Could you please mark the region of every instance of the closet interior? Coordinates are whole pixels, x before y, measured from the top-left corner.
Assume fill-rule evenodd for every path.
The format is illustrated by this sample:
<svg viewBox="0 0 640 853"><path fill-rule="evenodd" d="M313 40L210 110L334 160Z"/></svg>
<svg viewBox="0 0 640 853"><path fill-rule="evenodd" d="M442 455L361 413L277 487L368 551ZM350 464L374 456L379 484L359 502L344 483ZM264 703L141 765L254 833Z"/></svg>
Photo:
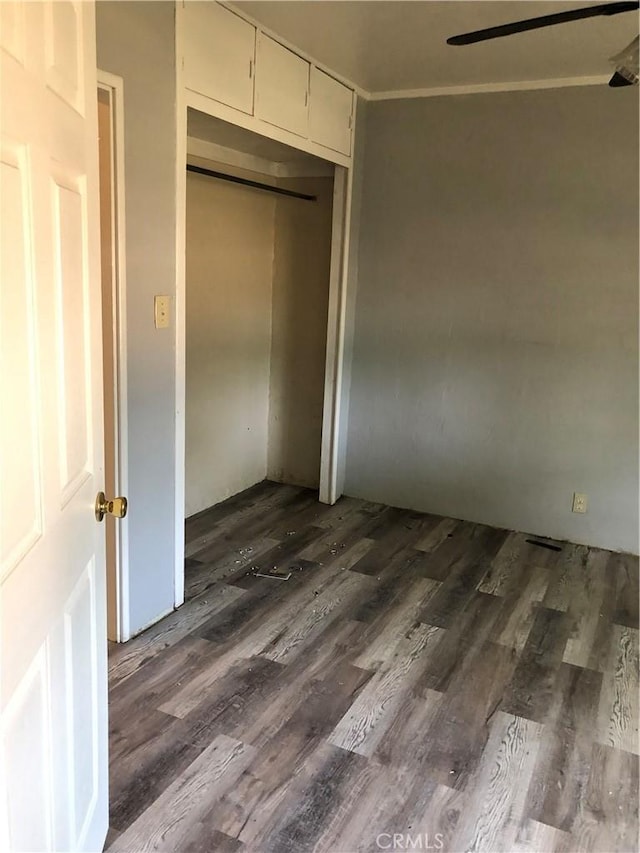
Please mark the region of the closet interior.
<svg viewBox="0 0 640 853"><path fill-rule="evenodd" d="M186 236L186 476L185 513L187 518L267 478L282 483L319 488L331 251L334 168L330 163L192 109L188 110Z"/></svg>

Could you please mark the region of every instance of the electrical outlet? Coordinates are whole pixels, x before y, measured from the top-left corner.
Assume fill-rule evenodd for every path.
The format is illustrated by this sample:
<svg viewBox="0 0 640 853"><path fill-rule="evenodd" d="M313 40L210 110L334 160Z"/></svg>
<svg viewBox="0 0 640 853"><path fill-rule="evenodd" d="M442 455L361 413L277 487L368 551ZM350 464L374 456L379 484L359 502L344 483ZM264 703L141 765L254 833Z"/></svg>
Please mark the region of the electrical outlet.
<svg viewBox="0 0 640 853"><path fill-rule="evenodd" d="M168 328L170 324L169 313L169 309L170 297L165 295L157 295L154 299L154 310L155 326L157 329L164 328Z"/></svg>
<svg viewBox="0 0 640 853"><path fill-rule="evenodd" d="M573 495L572 512L577 513L583 514L587 512L587 494L581 493L574 493Z"/></svg>

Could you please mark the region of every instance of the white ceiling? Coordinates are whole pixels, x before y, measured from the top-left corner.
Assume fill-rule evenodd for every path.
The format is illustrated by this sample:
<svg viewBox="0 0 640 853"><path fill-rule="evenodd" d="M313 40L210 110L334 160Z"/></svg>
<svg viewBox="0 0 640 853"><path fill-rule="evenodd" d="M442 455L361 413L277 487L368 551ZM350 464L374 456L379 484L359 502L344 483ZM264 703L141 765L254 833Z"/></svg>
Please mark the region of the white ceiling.
<svg viewBox="0 0 640 853"><path fill-rule="evenodd" d="M437 0L391 1L313 0L278 2L259 0L231 4L300 49L314 59L369 93L381 93L390 91L510 83L568 78L610 75L612 71L607 59L627 45L638 34L638 14L631 12L615 16L593 18L462 47L448 46L445 41L448 36L516 20L597 4L598 0L582 2L538 2L534 0L500 0L493 2L458 0L443 2Z"/></svg>

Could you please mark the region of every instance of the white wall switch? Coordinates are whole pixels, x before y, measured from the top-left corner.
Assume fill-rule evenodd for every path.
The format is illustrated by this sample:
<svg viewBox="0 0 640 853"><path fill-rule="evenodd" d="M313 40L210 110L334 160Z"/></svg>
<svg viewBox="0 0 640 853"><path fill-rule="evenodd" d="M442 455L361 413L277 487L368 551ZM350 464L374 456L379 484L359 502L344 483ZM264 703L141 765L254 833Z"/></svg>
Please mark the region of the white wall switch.
<svg viewBox="0 0 640 853"><path fill-rule="evenodd" d="M164 328L168 328L170 324L170 317L169 313L170 303L170 297L166 295L156 295L154 298L154 306L155 326L157 329Z"/></svg>
<svg viewBox="0 0 640 853"><path fill-rule="evenodd" d="M572 508L572 512L577 513L587 513L587 495L582 493L574 493L573 498Z"/></svg>

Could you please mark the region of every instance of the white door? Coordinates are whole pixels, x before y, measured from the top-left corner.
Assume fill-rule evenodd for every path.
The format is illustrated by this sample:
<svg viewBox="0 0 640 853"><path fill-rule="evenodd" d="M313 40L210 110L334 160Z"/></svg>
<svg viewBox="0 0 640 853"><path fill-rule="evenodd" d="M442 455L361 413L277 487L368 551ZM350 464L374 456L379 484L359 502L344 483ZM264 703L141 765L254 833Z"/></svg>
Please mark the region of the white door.
<svg viewBox="0 0 640 853"><path fill-rule="evenodd" d="M1 762L0 849L14 851L101 850L108 824L106 646L104 526L96 523L94 512L95 493L103 487L102 406L95 37L94 3L61 1L16 3L0 1L1 119L1 351L0 482L3 494L0 515L0 657Z"/></svg>

